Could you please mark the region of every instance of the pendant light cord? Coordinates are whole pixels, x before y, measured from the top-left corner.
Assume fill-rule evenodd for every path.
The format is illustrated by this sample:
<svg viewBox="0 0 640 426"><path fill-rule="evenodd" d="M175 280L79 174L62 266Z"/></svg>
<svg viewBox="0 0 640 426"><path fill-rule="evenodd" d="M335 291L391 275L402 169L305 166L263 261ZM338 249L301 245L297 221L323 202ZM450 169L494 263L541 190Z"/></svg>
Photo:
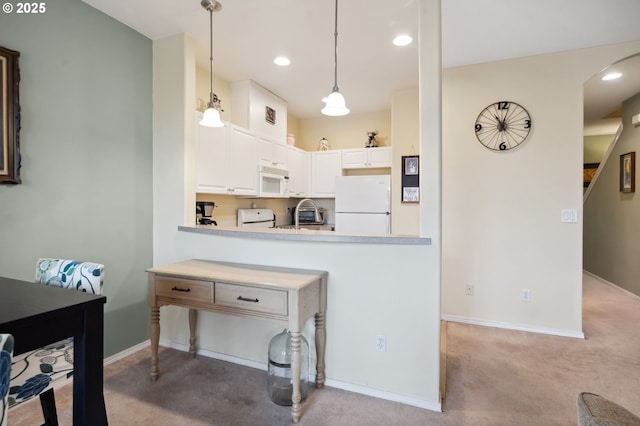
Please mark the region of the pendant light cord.
<svg viewBox="0 0 640 426"><path fill-rule="evenodd" d="M337 83L337 68L338 56L337 51L338 47L337 43L338 33L338 0L335 0L335 19L334 42L334 84L332 92L337 92L339 91Z"/></svg>
<svg viewBox="0 0 640 426"><path fill-rule="evenodd" d="M211 108L214 108L214 104L213 81L213 8L209 8L210 18L210 102L208 106Z"/></svg>

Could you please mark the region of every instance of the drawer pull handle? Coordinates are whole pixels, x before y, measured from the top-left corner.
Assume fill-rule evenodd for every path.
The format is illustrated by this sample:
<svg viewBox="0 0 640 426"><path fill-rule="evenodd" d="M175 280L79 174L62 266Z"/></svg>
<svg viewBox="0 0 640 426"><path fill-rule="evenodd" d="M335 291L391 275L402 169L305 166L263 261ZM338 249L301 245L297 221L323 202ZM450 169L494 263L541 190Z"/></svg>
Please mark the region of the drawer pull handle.
<svg viewBox="0 0 640 426"><path fill-rule="evenodd" d="M174 287L170 290L174 291L185 292L190 292L191 290L190 288L182 289L184 288Z"/></svg>
<svg viewBox="0 0 640 426"><path fill-rule="evenodd" d="M258 303L259 301L259 299L255 298L254 299L250 298L246 298L238 295L237 300L249 302Z"/></svg>

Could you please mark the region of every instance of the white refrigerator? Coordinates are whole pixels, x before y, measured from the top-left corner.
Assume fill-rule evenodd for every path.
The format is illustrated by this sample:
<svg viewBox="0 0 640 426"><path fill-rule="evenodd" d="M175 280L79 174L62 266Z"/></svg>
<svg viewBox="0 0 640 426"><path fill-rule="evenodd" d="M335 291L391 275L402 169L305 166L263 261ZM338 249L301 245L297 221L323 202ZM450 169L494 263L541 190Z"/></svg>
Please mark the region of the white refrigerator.
<svg viewBox="0 0 640 426"><path fill-rule="evenodd" d="M336 176L335 199L335 231L377 234L391 234L390 207L390 175L364 175L362 176Z"/></svg>

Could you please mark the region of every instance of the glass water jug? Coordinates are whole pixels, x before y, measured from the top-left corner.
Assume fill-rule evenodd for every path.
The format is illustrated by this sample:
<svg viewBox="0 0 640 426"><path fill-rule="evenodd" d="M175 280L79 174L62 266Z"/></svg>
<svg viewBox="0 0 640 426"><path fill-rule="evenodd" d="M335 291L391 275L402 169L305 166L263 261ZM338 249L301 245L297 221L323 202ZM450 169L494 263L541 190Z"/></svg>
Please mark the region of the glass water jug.
<svg viewBox="0 0 640 426"><path fill-rule="evenodd" d="M293 389L291 361L291 333L286 329L272 338L269 345L269 361L268 370L269 374L268 385L269 396L275 404L288 406L292 405L292 397ZM301 361L300 384L301 401L304 400L307 394L307 385L309 358L309 346L307 341L304 336L301 336Z"/></svg>

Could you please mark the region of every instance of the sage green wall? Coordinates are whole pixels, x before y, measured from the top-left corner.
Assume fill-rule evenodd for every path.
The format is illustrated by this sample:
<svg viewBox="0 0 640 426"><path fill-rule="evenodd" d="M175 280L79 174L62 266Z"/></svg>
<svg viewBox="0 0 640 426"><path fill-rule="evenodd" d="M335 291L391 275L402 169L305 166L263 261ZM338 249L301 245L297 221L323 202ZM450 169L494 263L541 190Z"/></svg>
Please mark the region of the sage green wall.
<svg viewBox="0 0 640 426"><path fill-rule="evenodd" d="M583 159L584 163L600 163L602 160L611 142L615 136L615 134L608 135L604 135L584 136L584 155Z"/></svg>
<svg viewBox="0 0 640 426"><path fill-rule="evenodd" d="M583 257L584 269L635 294L640 295L640 264L637 260L640 255L640 240L636 237L640 214L640 196L636 193L619 193L619 156L629 152L637 152L640 145L640 127L631 126L631 116L640 113L640 92L623 103L623 131L606 164L600 166L602 169L584 206L584 242ZM636 191L640 191L638 171L638 164L640 158L636 158Z"/></svg>
<svg viewBox="0 0 640 426"><path fill-rule="evenodd" d="M96 261L105 264L105 355L111 355L148 338L148 310L146 304L146 268L151 265L152 257L152 45L149 39L78 0L58 0L47 3L46 13L41 15L0 14L0 45L21 52L20 104L22 109L21 150L22 154L21 185L0 185L0 275L32 281L38 257L57 257Z"/></svg>

